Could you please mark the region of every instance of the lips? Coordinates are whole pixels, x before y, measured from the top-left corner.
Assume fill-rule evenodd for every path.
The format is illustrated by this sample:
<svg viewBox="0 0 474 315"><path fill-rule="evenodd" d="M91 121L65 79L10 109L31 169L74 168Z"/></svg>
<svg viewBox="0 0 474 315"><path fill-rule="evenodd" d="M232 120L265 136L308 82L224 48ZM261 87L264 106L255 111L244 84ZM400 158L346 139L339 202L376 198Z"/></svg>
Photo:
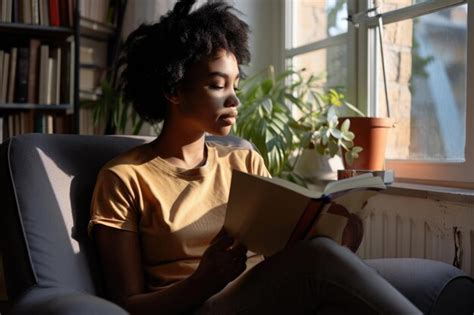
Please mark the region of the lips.
<svg viewBox="0 0 474 315"><path fill-rule="evenodd" d="M232 125L235 124L238 113L236 112L237 111L229 113L223 114L218 118L226 124L228 125Z"/></svg>

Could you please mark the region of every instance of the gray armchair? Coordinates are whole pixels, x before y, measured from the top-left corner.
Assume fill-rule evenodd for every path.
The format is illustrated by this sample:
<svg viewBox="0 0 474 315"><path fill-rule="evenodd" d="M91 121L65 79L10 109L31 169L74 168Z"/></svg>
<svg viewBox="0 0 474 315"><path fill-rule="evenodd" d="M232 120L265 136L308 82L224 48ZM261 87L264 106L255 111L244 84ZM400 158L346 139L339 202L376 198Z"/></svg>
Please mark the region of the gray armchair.
<svg viewBox="0 0 474 315"><path fill-rule="evenodd" d="M104 163L123 151L152 139L148 137L55 135L28 134L8 139L0 148L0 195L3 205L0 211L0 248L3 259L7 289L10 300L12 314L127 314L123 309L103 298L102 281L94 246L87 236L87 225L89 217L89 205L97 172ZM443 263L419 259L379 259L366 261L372 266L426 314L474 314L474 281L460 270ZM235 137L213 138L234 144L250 146L248 142Z"/></svg>

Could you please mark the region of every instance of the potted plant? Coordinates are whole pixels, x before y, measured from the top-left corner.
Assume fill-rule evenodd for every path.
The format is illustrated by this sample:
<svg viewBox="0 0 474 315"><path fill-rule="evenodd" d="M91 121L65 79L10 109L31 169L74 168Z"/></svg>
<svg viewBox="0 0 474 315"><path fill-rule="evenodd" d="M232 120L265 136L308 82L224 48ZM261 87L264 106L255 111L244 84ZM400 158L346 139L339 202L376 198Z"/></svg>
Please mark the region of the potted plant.
<svg viewBox="0 0 474 315"><path fill-rule="evenodd" d="M297 171L294 167L301 163L300 159L304 159L308 150L314 151L320 156L334 156L344 149L348 162L356 159L361 149L353 145L354 135L350 130L350 121L346 120L342 124L338 124L338 118L341 113L352 111L362 116L362 113L350 104L344 101L342 94L334 89L325 91L316 84L319 78L312 75L306 80L302 74L304 69L299 71L289 70L278 76L274 74L273 66L268 68L242 82L238 96L241 102L237 123L234 128L235 134L251 141L261 153L270 172L274 176L282 177L301 184L305 184L304 175Z"/></svg>
<svg viewBox="0 0 474 315"><path fill-rule="evenodd" d="M273 68L271 66L252 76L241 82L238 94L241 104L236 124L234 125L233 132L237 135L250 141L254 144L262 156L270 172L274 176L280 176L284 171L288 170L289 157L296 148L297 138L292 127L295 122L290 109L287 103L291 102L291 98L296 86L294 85L287 86L285 80L290 74L290 72L286 72L276 78Z"/></svg>
<svg viewBox="0 0 474 315"><path fill-rule="evenodd" d="M362 170L379 171L384 170L385 158L385 150L387 145L388 135L388 131L395 126L393 119L388 117L343 117L342 119L351 121L351 129L354 134L357 135L354 141L354 145L361 148L363 150L358 153L358 158L355 160L344 159L344 168L350 170Z"/></svg>

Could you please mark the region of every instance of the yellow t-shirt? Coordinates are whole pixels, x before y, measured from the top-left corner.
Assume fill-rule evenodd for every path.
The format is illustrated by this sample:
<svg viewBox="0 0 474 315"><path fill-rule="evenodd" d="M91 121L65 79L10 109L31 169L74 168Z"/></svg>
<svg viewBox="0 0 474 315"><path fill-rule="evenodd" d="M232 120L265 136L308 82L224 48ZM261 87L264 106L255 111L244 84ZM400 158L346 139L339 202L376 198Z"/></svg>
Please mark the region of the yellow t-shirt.
<svg viewBox="0 0 474 315"><path fill-rule="evenodd" d="M221 145L216 143L207 142L207 160L204 166L188 170L177 168L154 154L150 143L138 146L107 163L99 173L94 192L91 207L91 219L89 225L89 233L95 223L116 228L140 233L142 259L148 290L157 290L190 276L196 269L204 252L223 225L230 186L232 169L265 176L269 174L260 155L252 150ZM253 265L262 260L258 255L249 258L248 265Z"/></svg>

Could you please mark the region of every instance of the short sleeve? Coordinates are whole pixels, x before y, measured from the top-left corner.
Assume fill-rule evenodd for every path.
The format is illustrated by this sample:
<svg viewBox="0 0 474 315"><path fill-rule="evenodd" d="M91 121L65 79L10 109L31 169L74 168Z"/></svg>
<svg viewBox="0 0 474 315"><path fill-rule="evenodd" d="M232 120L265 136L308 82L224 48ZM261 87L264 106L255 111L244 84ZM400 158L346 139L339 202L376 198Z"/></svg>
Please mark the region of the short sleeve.
<svg viewBox="0 0 474 315"><path fill-rule="evenodd" d="M102 169L99 173L96 183L91 204L91 218L89 222L88 229L89 236L92 236L92 229L94 225L99 224L114 228L135 232L138 230L137 225L138 224L136 210L134 206L132 191L129 184L125 182L115 173L109 169Z"/></svg>
<svg viewBox="0 0 474 315"><path fill-rule="evenodd" d="M271 175L267 169L265 165L264 161L262 157L259 153L255 151L251 151L252 153L252 166L251 173L254 174L261 176L267 177L271 177Z"/></svg>

